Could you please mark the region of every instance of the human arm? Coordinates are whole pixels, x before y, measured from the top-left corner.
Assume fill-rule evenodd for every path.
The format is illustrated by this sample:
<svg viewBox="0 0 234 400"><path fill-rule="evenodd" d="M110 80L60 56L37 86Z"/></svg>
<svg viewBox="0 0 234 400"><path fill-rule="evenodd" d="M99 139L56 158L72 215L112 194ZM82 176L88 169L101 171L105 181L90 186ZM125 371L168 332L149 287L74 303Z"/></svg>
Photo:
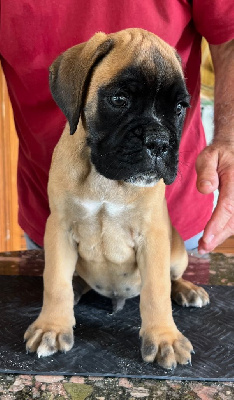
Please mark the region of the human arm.
<svg viewBox="0 0 234 400"><path fill-rule="evenodd" d="M215 74L215 91L214 114L214 138L212 144L204 149L198 157L196 166L197 172L197 188L202 194L207 194L219 189L219 197L217 205L210 220L206 225L203 236L200 241L198 249L201 254L211 251L217 246L234 233L234 40L218 45L210 45L211 54L214 66Z"/></svg>

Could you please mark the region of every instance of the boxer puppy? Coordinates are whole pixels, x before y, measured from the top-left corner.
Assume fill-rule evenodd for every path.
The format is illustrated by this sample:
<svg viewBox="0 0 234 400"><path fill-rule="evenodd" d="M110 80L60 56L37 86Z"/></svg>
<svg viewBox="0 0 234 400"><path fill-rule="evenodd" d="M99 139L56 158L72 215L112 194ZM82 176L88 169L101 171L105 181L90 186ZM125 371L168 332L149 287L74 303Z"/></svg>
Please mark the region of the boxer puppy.
<svg viewBox="0 0 234 400"><path fill-rule="evenodd" d="M174 49L152 33L139 29L128 29L112 34L97 33L89 41L70 48L56 59L50 69L50 86L53 97L69 121L54 151L49 177L48 191L51 212L46 225L45 248L44 297L42 311L37 319L25 333L28 351L37 351L38 356L48 356L58 351L67 352L73 345L73 327L75 323L73 308L74 300L72 281L75 270L80 278L78 298L90 288L112 299L117 310L123 306L125 299L140 295L140 311L142 322L140 333L142 340L141 355L146 362L157 361L163 368L172 369L178 364L187 364L191 361L192 344L177 329L172 316L171 296L179 305L200 307L209 303L209 298L204 290L182 279L182 275L187 266L187 254L182 240L170 223L165 198L165 186L173 182L177 173L179 145L186 107L190 104L179 58Z"/></svg>

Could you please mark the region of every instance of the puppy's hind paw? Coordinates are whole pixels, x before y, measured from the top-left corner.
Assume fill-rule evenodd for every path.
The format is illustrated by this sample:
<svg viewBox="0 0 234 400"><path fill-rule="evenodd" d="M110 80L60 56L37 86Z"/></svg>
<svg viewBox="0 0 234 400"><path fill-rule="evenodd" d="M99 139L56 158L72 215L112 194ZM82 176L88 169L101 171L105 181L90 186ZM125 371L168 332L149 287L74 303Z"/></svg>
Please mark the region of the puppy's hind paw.
<svg viewBox="0 0 234 400"><path fill-rule="evenodd" d="M192 283L187 281L181 278L175 281L172 281L172 299L178 304L185 307L196 307L200 308L209 304L209 296L207 292L201 287L197 286Z"/></svg>

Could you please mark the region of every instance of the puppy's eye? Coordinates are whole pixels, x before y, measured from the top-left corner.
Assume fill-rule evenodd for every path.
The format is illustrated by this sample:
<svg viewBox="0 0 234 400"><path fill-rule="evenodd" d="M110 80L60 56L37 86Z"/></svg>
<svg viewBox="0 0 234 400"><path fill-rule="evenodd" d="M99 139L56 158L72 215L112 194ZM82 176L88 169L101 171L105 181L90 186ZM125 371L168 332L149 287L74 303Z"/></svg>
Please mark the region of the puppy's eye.
<svg viewBox="0 0 234 400"><path fill-rule="evenodd" d="M178 103L176 107L176 113L179 117L180 116L184 108L182 103Z"/></svg>
<svg viewBox="0 0 234 400"><path fill-rule="evenodd" d="M124 95L117 95L110 97L110 101L113 106L118 107L124 107L126 106L128 102L128 98Z"/></svg>

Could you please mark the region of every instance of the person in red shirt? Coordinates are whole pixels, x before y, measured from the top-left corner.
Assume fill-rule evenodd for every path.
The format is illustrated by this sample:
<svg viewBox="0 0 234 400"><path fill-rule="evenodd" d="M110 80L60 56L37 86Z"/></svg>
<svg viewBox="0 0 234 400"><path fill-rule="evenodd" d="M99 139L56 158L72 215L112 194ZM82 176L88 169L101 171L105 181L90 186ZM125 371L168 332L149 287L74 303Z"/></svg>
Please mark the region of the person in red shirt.
<svg viewBox="0 0 234 400"><path fill-rule="evenodd" d="M177 178L166 190L169 213L173 224L185 241L195 236L196 240L204 233L199 243L200 254L210 251L234 232L234 100L234 18L233 0L212 2L208 0L166 0L162 1L148 0L125 0L119 1L99 0L45 0L37 2L33 0L9 0L1 2L0 48L1 63L6 79L13 108L16 128L19 140L18 179L19 223L30 239L42 247L46 220L49 214L47 191L48 174L53 150L65 126L65 118L53 100L49 89L48 78L48 68L55 58L69 47L87 40L97 31L108 33L131 27L139 27L155 33L176 49L181 57L185 74L187 87L191 97L191 106L187 113L180 148L179 171ZM210 45L216 75L215 102L215 133L213 144L207 147L200 115L200 47L202 35L206 38ZM213 191L218 188L220 192L218 204L212 216L213 200Z"/></svg>

